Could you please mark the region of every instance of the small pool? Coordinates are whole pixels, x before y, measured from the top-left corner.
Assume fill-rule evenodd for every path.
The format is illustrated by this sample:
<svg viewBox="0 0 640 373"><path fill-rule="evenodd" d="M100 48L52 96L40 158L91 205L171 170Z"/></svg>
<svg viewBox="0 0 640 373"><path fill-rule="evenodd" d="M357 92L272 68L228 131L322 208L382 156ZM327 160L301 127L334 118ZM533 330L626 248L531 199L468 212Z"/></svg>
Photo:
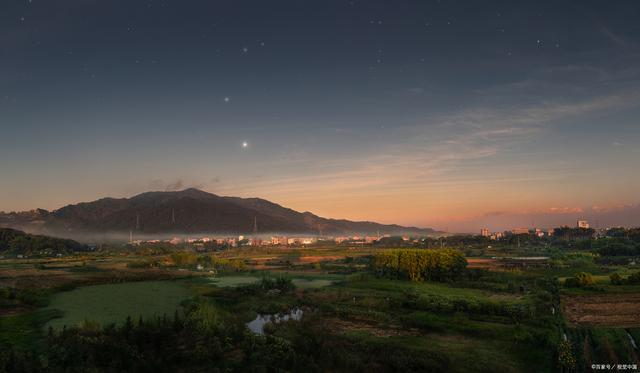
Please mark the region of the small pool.
<svg viewBox="0 0 640 373"><path fill-rule="evenodd" d="M286 314L269 314L263 315L259 314L255 319L245 325L253 332L260 335L264 335L264 326L268 323L272 322L274 323L278 323L282 321L294 320L298 321L302 319L303 314L303 310L299 308L295 308Z"/></svg>

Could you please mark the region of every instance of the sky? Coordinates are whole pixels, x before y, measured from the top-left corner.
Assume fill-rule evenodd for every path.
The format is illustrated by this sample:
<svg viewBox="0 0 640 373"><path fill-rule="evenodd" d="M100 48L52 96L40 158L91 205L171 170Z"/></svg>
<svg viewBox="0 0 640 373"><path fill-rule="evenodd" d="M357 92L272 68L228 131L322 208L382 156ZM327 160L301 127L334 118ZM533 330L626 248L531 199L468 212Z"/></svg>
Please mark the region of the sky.
<svg viewBox="0 0 640 373"><path fill-rule="evenodd" d="M402 1L116 0L4 0L0 10L0 211L51 209L108 196L126 197L150 190L176 190L195 187L221 195L264 198L300 211L310 211L321 216L404 224L453 231L499 230L526 225L573 224L577 218L603 219L602 224L640 225L640 172L640 1Z"/></svg>

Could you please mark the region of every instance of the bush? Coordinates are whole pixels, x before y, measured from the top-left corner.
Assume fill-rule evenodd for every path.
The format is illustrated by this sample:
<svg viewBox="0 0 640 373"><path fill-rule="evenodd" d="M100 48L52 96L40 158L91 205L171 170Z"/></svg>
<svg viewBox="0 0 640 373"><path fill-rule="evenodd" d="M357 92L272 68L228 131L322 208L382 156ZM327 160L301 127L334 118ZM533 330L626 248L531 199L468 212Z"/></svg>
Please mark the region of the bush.
<svg viewBox="0 0 640 373"><path fill-rule="evenodd" d="M235 289L236 292L249 295L254 295L273 292L278 293L282 293L289 292L295 290L295 285L290 278L284 277L263 277L261 281L257 283L239 286Z"/></svg>
<svg viewBox="0 0 640 373"><path fill-rule="evenodd" d="M591 273L581 272L575 275L578 280L580 285L583 286L587 286L592 285L594 282Z"/></svg>
<svg viewBox="0 0 640 373"><path fill-rule="evenodd" d="M259 286L264 290L268 291L271 290L279 290L283 292L294 290L295 286L290 278L282 277L278 277L274 278L264 277L261 281Z"/></svg>
<svg viewBox="0 0 640 373"><path fill-rule="evenodd" d="M623 279L618 273L614 273L609 276L611 284L614 285L622 285L623 283Z"/></svg>
<svg viewBox="0 0 640 373"><path fill-rule="evenodd" d="M589 273L584 272L580 272L575 275L575 277L567 278L565 281L565 287L585 287L593 285L594 281L592 275Z"/></svg>

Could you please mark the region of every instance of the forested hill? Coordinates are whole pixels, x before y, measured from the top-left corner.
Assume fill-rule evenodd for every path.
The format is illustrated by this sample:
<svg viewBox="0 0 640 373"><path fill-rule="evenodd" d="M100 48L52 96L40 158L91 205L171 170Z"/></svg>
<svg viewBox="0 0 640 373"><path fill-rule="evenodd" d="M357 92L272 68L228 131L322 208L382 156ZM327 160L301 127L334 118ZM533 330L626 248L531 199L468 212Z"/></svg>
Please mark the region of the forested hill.
<svg viewBox="0 0 640 373"><path fill-rule="evenodd" d="M0 228L0 255L6 255L6 254L31 256L64 254L68 254L79 251L86 251L88 247L72 240L56 238L45 236L28 234L21 231L8 228Z"/></svg>

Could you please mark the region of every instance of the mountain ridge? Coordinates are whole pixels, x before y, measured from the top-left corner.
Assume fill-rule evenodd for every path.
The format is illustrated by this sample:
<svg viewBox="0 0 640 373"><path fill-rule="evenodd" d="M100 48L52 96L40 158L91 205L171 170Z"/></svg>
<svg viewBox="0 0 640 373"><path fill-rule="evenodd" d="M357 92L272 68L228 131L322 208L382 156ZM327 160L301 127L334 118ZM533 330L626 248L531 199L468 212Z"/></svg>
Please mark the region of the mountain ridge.
<svg viewBox="0 0 640 373"><path fill-rule="evenodd" d="M426 235L436 233L433 229L428 228L406 227L394 224L384 224L368 221L354 221L321 217L307 211L299 212L262 198L244 198L218 195L193 188L179 191L153 191L141 193L129 198L101 198L94 201L66 205L53 211L37 210L32 212L0 213L0 225L40 233L54 233L66 237L73 237L80 234L95 234L128 233L132 231L139 235L158 235L176 233L199 233L248 234L253 232L256 222L259 234L276 233L288 233L326 235L371 234L375 233Z"/></svg>

